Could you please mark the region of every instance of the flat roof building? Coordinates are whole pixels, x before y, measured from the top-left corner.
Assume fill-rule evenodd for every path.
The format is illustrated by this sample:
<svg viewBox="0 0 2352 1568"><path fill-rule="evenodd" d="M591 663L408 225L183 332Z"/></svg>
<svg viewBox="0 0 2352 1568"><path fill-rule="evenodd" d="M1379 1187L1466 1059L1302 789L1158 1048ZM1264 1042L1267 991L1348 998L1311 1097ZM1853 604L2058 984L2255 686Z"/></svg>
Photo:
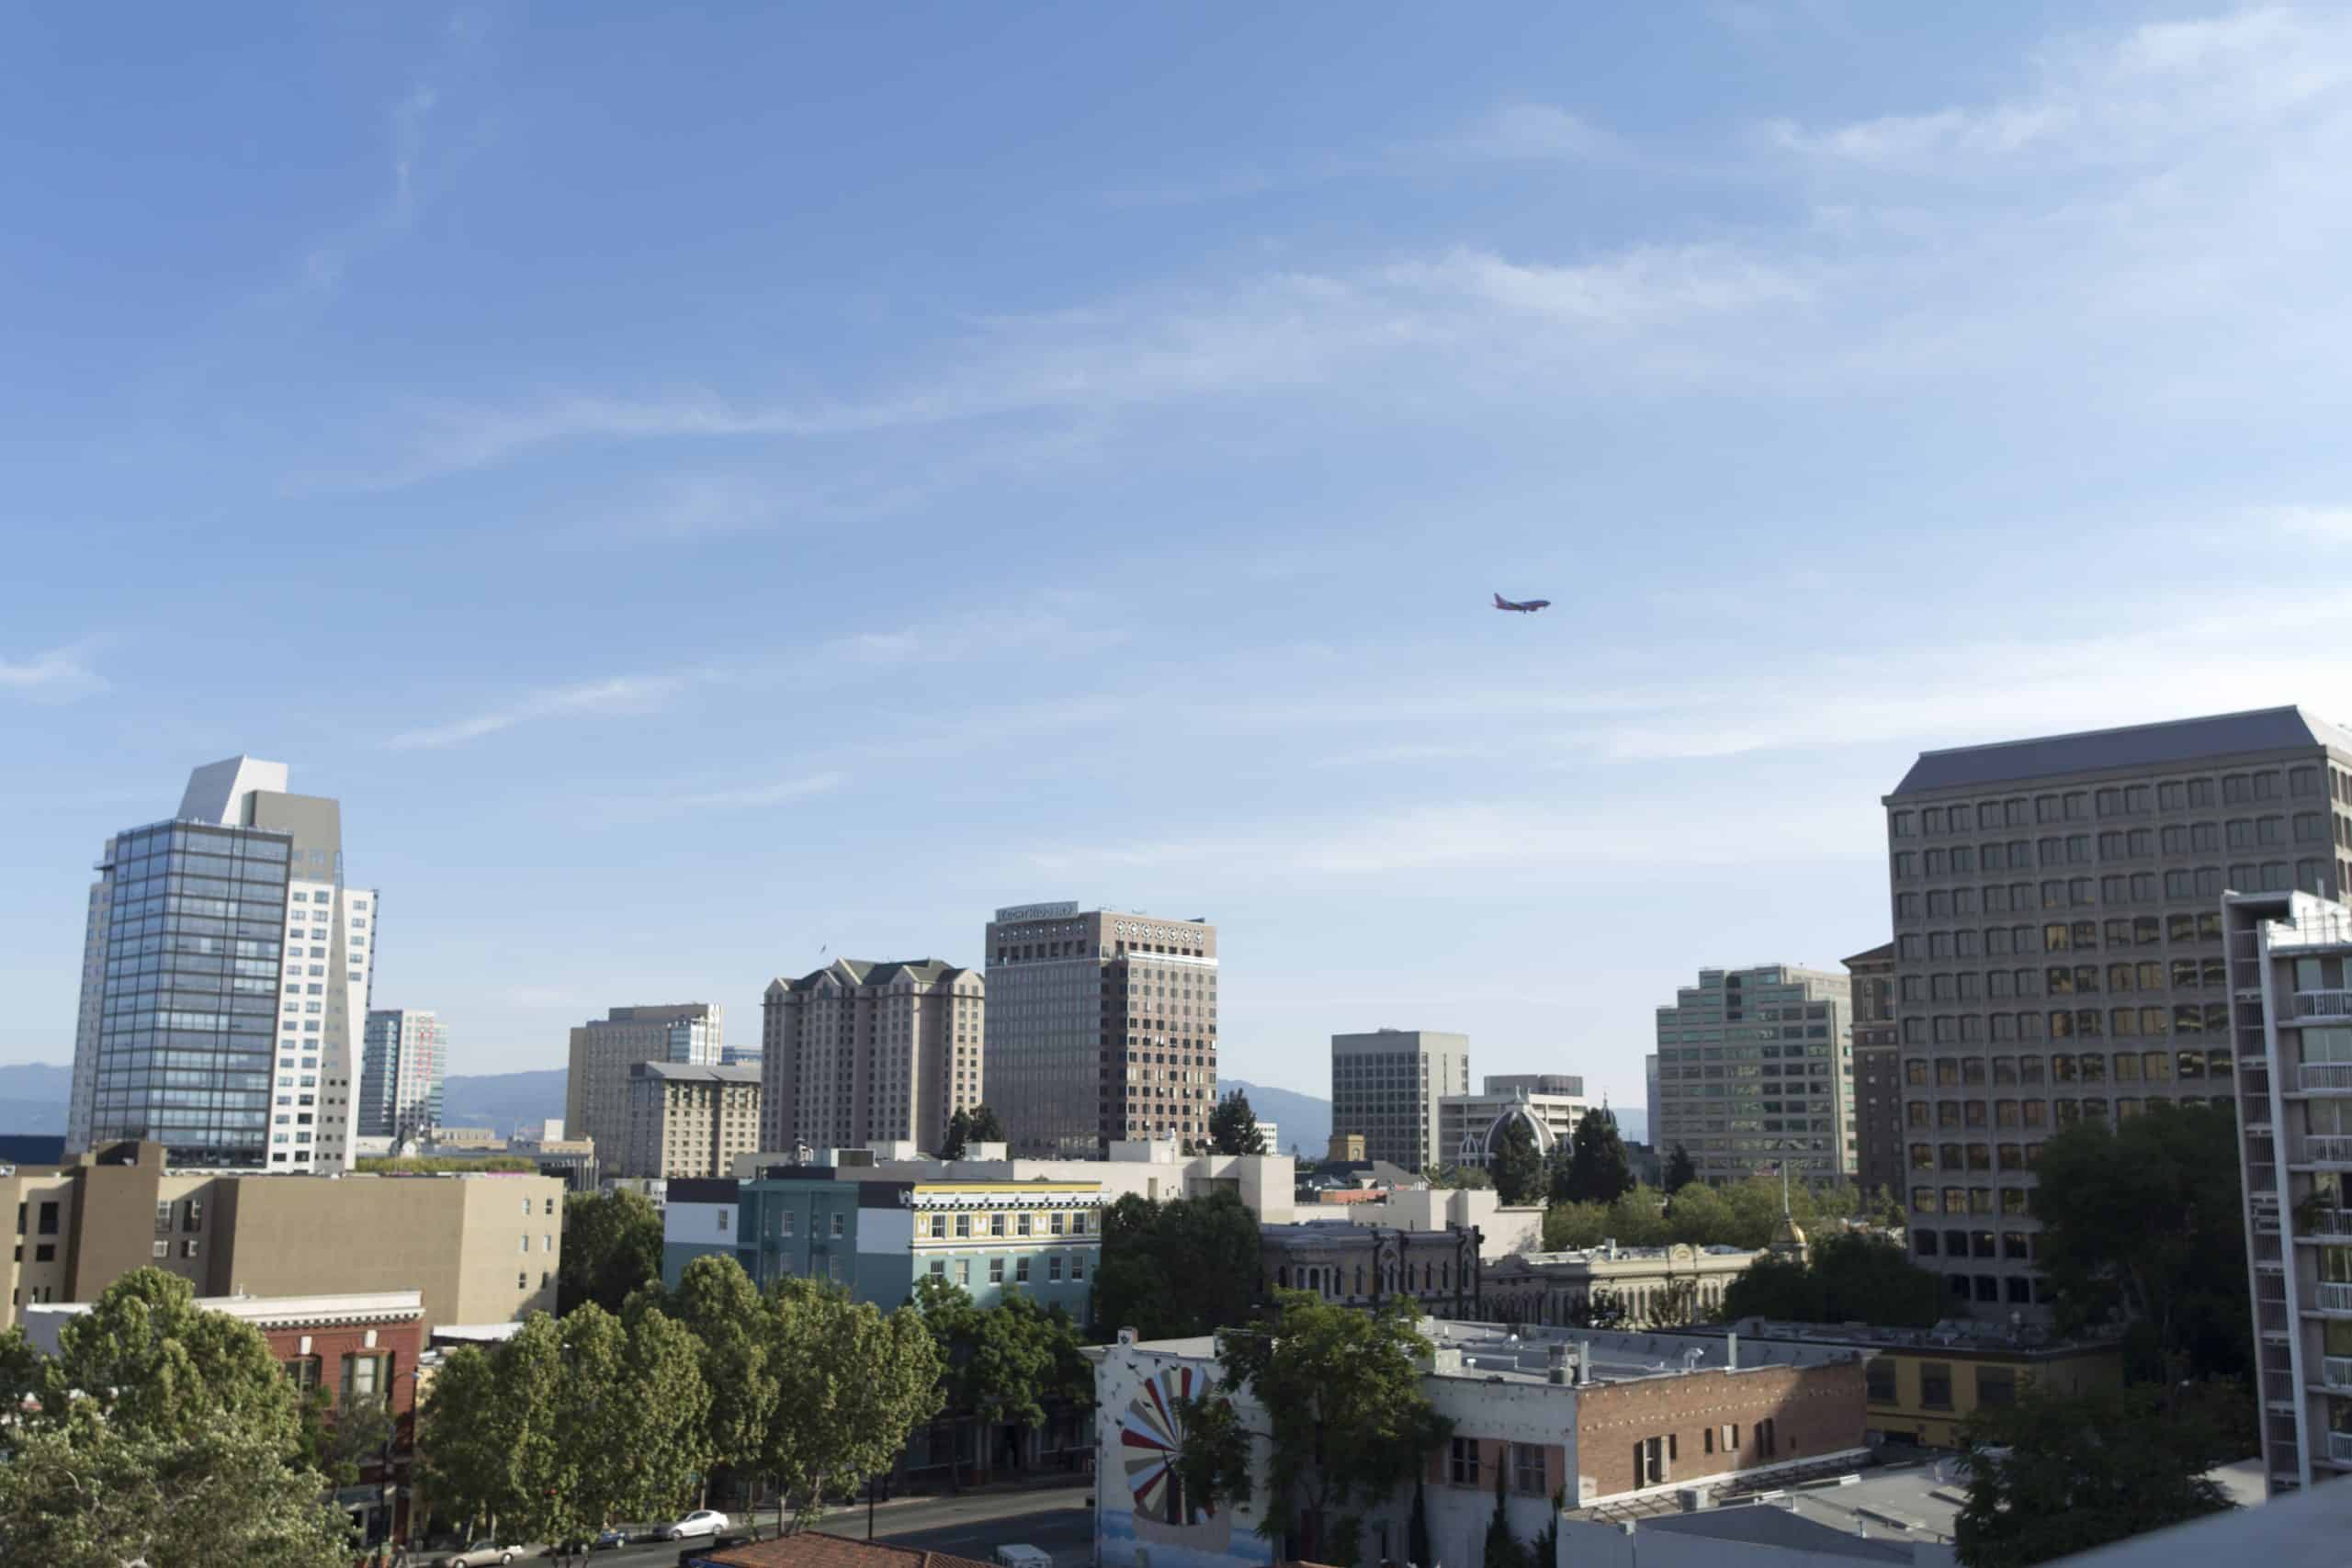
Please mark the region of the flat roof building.
<svg viewBox="0 0 2352 1568"><path fill-rule="evenodd" d="M644 1061L630 1066L628 1111L621 1174L639 1177L723 1177L737 1155L755 1151L760 1142L762 1076L758 1067L708 1066Z"/></svg>
<svg viewBox="0 0 2352 1568"><path fill-rule="evenodd" d="M1900 1195L1905 1186L1903 1094L1894 1010L1894 945L1891 941L1841 961L1852 982L1856 1178L1865 1194L1883 1190Z"/></svg>
<svg viewBox="0 0 2352 1568"><path fill-rule="evenodd" d="M2352 736L2294 707L2276 708L1924 753L1885 800L1907 1182L1914 1259L1945 1275L1953 1311L2041 1315L2048 1303L2030 1198L2041 1143L2070 1123L2130 1117L2152 1104L2236 1098L2223 893L2303 893L2341 902L2352 861L2352 808L2342 781L2352 774Z"/></svg>
<svg viewBox="0 0 2352 1568"><path fill-rule="evenodd" d="M564 1121L571 1137L589 1137L606 1164L617 1168L628 1133L630 1068L644 1061L701 1066L719 1066L724 1053L723 1008L714 1002L613 1007L605 1020L593 1020L570 1031Z"/></svg>
<svg viewBox="0 0 2352 1568"><path fill-rule="evenodd" d="M1450 1160L1441 1122L1440 1103L1444 1097L1469 1094L1469 1044L1465 1034L1385 1027L1369 1032L1335 1034L1331 1038L1332 1129L1335 1135L1363 1134L1368 1158L1385 1160L1419 1174Z"/></svg>
<svg viewBox="0 0 2352 1568"><path fill-rule="evenodd" d="M1679 988L1675 1004L1658 1008L1656 1024L1660 1080L1660 1125L1651 1128L1652 1144L1664 1158L1679 1145L1690 1155L1699 1179L1713 1184L1785 1169L1797 1179L1822 1186L1852 1177L1855 1144L1850 977L1780 964L1740 969L1702 969L1695 986Z"/></svg>

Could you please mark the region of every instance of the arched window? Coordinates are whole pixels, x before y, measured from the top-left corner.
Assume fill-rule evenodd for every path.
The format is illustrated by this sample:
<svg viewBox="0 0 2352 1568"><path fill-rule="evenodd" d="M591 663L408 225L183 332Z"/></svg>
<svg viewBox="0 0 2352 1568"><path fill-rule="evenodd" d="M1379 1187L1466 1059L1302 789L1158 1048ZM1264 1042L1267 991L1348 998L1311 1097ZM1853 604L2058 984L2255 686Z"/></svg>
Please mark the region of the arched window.
<svg viewBox="0 0 2352 1568"><path fill-rule="evenodd" d="M1354 1293L1360 1296L1365 1293L1365 1271L1362 1264L1357 1264L1354 1270Z"/></svg>
<svg viewBox="0 0 2352 1568"><path fill-rule="evenodd" d="M1290 1285L1290 1271L1286 1264L1278 1269L1277 1272L1278 1283L1281 1288L1287 1289Z"/></svg>

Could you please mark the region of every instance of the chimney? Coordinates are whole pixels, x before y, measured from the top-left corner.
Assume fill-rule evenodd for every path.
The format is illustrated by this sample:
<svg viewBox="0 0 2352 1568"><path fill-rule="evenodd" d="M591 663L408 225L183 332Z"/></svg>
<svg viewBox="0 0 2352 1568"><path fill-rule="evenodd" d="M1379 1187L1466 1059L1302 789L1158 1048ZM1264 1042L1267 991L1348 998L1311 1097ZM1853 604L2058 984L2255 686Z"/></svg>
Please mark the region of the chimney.
<svg viewBox="0 0 2352 1568"><path fill-rule="evenodd" d="M1569 1348L1564 1343L1555 1343L1547 1347L1547 1382L1555 1385L1568 1383Z"/></svg>
<svg viewBox="0 0 2352 1568"><path fill-rule="evenodd" d="M1735 1330L1726 1335L1726 1369L1735 1371L1738 1369L1738 1333Z"/></svg>

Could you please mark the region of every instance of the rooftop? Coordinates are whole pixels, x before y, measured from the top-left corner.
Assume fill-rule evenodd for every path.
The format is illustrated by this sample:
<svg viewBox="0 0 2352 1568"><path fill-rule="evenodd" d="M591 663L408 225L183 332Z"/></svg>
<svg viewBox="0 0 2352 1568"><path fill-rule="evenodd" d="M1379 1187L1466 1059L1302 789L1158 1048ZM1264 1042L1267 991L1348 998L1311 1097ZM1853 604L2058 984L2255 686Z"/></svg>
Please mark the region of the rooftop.
<svg viewBox="0 0 2352 1568"><path fill-rule="evenodd" d="M695 1560L730 1568L992 1568L989 1564L947 1553L845 1539L811 1529L778 1538L696 1553Z"/></svg>
<svg viewBox="0 0 2352 1568"><path fill-rule="evenodd" d="M940 960L928 957L904 961L875 961L842 958L797 979L774 979L768 989L797 991L814 987L828 976L854 987L885 987L903 976L919 984L927 985L975 972Z"/></svg>
<svg viewBox="0 0 2352 1568"><path fill-rule="evenodd" d="M631 1073L674 1081L757 1086L762 1082L761 1068L744 1066L728 1066L665 1062L643 1062L632 1065Z"/></svg>
<svg viewBox="0 0 2352 1568"><path fill-rule="evenodd" d="M1896 796L1938 790L2067 774L2163 766L2211 757L2251 754L2327 746L2352 753L2352 735L2292 705L2151 724L1923 752L1892 794Z"/></svg>
<svg viewBox="0 0 2352 1568"><path fill-rule="evenodd" d="M1744 1347L1779 1342L1877 1348L2032 1355L2064 1355L2116 1349L2120 1341L2114 1337L2053 1337L2048 1330L2030 1324L2015 1326L1989 1320L1949 1319L1929 1328L1890 1327L1858 1323L1826 1324L1769 1320L1752 1317L1729 1325L1698 1325L1673 1331L1691 1336L1718 1337L1736 1332Z"/></svg>
<svg viewBox="0 0 2352 1568"><path fill-rule="evenodd" d="M1966 1492L1952 1461L1841 1472L1834 1463L1815 1476L1778 1474L1744 1482L1733 1476L1706 1490L1711 1506L1685 1513L1674 1494L1632 1499L1570 1514L1569 1518L1634 1525L1638 1532L1656 1530L1761 1545L1781 1546L1870 1561L1910 1562L1912 1541L1951 1541Z"/></svg>

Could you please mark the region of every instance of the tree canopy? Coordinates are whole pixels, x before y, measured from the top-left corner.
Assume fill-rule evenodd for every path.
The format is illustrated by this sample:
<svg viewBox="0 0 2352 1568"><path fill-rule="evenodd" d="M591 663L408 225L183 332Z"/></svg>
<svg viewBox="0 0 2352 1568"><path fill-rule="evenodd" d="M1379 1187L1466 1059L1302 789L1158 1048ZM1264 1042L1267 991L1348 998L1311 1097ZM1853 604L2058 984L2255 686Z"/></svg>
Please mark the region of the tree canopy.
<svg viewBox="0 0 2352 1568"><path fill-rule="evenodd" d="M1724 1290L1721 1313L1727 1321L1751 1316L1806 1323L1865 1322L1884 1326L1929 1327L1943 1316L1943 1288L1939 1277L1914 1264L1901 1245L1867 1231L1827 1235L1812 1245L1807 1263L1773 1257L1759 1258Z"/></svg>
<svg viewBox="0 0 2352 1568"><path fill-rule="evenodd" d="M296 1393L258 1331L237 1319L197 1308L189 1283L163 1270L141 1268L109 1285L90 1310L62 1328L57 1357L37 1361L17 1330L0 1341L0 1376L13 1394L32 1393L38 1406L17 1405L0 1476L0 1560L69 1568L112 1568L139 1560L190 1568L338 1568L351 1554L348 1520L324 1500L329 1478L301 1459L306 1438Z"/></svg>
<svg viewBox="0 0 2352 1568"><path fill-rule="evenodd" d="M1695 1165L1685 1146L1678 1142L1674 1145L1663 1173L1662 1180L1663 1190L1671 1197L1698 1179Z"/></svg>
<svg viewBox="0 0 2352 1568"><path fill-rule="evenodd" d="M2242 1374L2247 1369L2252 1334L2234 1117L2225 1107L2179 1107L2153 1100L2144 1113L2111 1125L2104 1121L2082 1122L2060 1132L2043 1144L2030 1205L2044 1227L2038 1243L2041 1265L2059 1299L2058 1325L2065 1331L2100 1321L2120 1308L2140 1319L2146 1348L2140 1372L2174 1379Z"/></svg>
<svg viewBox="0 0 2352 1568"><path fill-rule="evenodd" d="M1238 1089L1217 1101L1209 1116L1208 1128L1213 1152L1222 1155L1260 1155L1267 1153L1262 1134L1245 1092Z"/></svg>
<svg viewBox="0 0 2352 1568"><path fill-rule="evenodd" d="M1714 1187L1695 1181L1679 1190L1662 1205L1657 1189L1631 1188L1612 1203L1554 1203L1544 1217L1544 1247L1553 1250L1593 1247L1611 1237L1626 1246L1658 1246L1675 1242L1696 1246L1726 1245L1753 1250L1768 1244L1782 1214L1783 1190L1778 1179L1758 1176ZM1825 1233L1849 1218L1872 1224L1883 1221L1883 1200L1866 1196L1849 1185L1815 1190L1794 1186L1788 1193L1789 1213L1809 1232Z"/></svg>
<svg viewBox="0 0 2352 1568"><path fill-rule="evenodd" d="M2047 1394L2027 1384L2013 1406L1979 1409L1963 1429L1971 1481L1956 1525L1957 1552L1965 1568L2021 1568L2228 1508L2226 1495L2205 1473L2240 1452L2213 1412L2211 1386L2145 1384L2065 1396Z"/></svg>
<svg viewBox="0 0 2352 1568"><path fill-rule="evenodd" d="M1532 1126L1524 1117L1514 1115L1507 1118L1499 1142L1490 1154L1488 1168L1502 1204L1518 1205L1541 1201L1544 1194L1544 1164Z"/></svg>
<svg viewBox="0 0 2352 1568"><path fill-rule="evenodd" d="M1570 1152L1562 1185L1555 1199L1561 1201L1611 1203L1634 1186L1629 1160L1612 1112L1604 1106L1587 1111L1577 1122L1570 1141Z"/></svg>
<svg viewBox="0 0 2352 1568"><path fill-rule="evenodd" d="M1309 1520L1323 1520L1324 1539L1297 1540L1297 1556L1347 1564L1360 1560L1363 1510L1419 1474L1424 1457L1450 1435L1453 1424L1435 1412L1423 1391L1417 1359L1429 1348L1418 1327L1418 1308L1407 1298L1392 1297L1370 1313L1327 1303L1307 1292L1283 1291L1250 1331L1227 1334L1223 1340L1223 1386L1228 1393L1246 1388L1266 1414L1272 1447L1260 1533L1275 1541L1305 1536Z"/></svg>
<svg viewBox="0 0 2352 1568"><path fill-rule="evenodd" d="M567 1196L558 1283L558 1314L564 1314L591 1301L611 1314L621 1314L634 1292L659 1279L662 1241L662 1219L650 1201L632 1190L616 1189L600 1193L576 1193Z"/></svg>
<svg viewBox="0 0 2352 1568"><path fill-rule="evenodd" d="M941 1410L944 1357L924 1314L909 1305L885 1314L870 1303L854 1302L838 1286L792 1278L775 1282L766 1297L769 1363L779 1375L780 1395L761 1459L763 1468L778 1478L784 1495L800 1497L793 1526L800 1529L820 1517L828 1493L851 1492L867 1477L888 1469L911 1431Z"/></svg>
<svg viewBox="0 0 2352 1568"><path fill-rule="evenodd" d="M1145 1339L1203 1335L1250 1321L1261 1271L1261 1230L1256 1217L1234 1192L1219 1190L1204 1196L1153 1201L1130 1192L1105 1209L1093 1298L1096 1328L1106 1337L1121 1327L1135 1327Z"/></svg>
<svg viewBox="0 0 2352 1568"><path fill-rule="evenodd" d="M927 1276L918 1281L914 1304L937 1352L935 1377L944 1407L957 1416L985 1424L1038 1425L1045 1420L1048 1404L1064 1401L1091 1402L1091 1371L1081 1356L1077 1327L1059 1307L1040 1308L1033 1297L1011 1293L995 1308L979 1309L962 1288Z"/></svg>

